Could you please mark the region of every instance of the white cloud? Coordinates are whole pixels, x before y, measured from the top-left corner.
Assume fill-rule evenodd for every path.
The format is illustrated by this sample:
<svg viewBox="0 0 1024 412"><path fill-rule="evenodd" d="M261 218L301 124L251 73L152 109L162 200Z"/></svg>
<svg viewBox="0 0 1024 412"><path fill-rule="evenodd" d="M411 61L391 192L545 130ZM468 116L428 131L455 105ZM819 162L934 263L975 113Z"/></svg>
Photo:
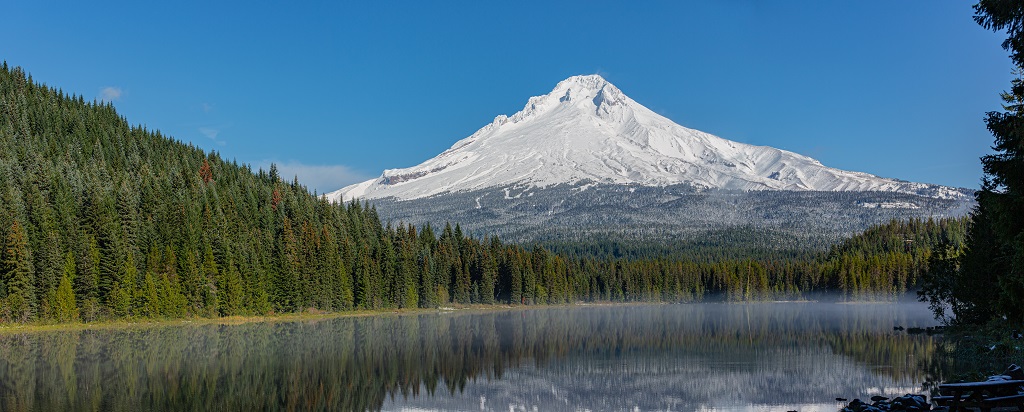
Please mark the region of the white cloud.
<svg viewBox="0 0 1024 412"><path fill-rule="evenodd" d="M304 185L311 190L315 190L320 194L329 193L351 184L367 180L371 178L344 165L309 165L294 161L284 162L276 162L266 161L256 166L268 171L271 163L276 163L280 177L289 183L296 175L300 183Z"/></svg>
<svg viewBox="0 0 1024 412"><path fill-rule="evenodd" d="M213 106L210 104L205 102L201 104L201 108L204 113L209 113L213 111Z"/></svg>
<svg viewBox="0 0 1024 412"><path fill-rule="evenodd" d="M226 142L217 138L219 134L220 130L215 128L209 127L199 127L198 129L201 134L214 141L217 145L221 146L225 146Z"/></svg>
<svg viewBox="0 0 1024 412"><path fill-rule="evenodd" d="M121 87L109 86L101 89L99 97L100 101L109 102L119 100L122 94Z"/></svg>
<svg viewBox="0 0 1024 412"><path fill-rule="evenodd" d="M217 129L212 128L208 127L200 127L199 129L200 133L201 133L208 138L215 140L216 140L218 133L219 135L219 130Z"/></svg>

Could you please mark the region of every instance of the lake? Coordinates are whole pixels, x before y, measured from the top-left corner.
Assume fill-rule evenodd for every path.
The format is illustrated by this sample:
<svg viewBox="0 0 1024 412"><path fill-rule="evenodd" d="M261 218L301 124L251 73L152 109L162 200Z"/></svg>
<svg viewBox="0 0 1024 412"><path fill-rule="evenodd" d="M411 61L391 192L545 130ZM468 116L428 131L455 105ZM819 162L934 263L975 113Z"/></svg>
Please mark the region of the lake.
<svg viewBox="0 0 1024 412"><path fill-rule="evenodd" d="M928 376L927 366L937 347L935 337L893 331L893 326L931 326L937 324L922 304L759 303L744 304L710 304L547 307L330 318L312 321L260 322L232 325L170 326L0 335L0 411L98 410L335 410L568 411L673 410L685 411L838 410L837 397L890 396L919 391Z"/></svg>

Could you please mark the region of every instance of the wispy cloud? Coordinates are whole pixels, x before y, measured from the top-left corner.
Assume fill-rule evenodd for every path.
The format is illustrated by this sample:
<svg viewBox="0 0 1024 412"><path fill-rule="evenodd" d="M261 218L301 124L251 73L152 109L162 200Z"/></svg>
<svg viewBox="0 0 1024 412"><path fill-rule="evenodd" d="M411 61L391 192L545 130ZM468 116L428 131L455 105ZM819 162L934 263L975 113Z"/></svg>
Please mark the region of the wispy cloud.
<svg viewBox="0 0 1024 412"><path fill-rule="evenodd" d="M122 90L120 87L112 86L108 86L101 89L99 96L100 101L109 102L115 101L120 99L122 95Z"/></svg>
<svg viewBox="0 0 1024 412"><path fill-rule="evenodd" d="M214 109L213 105L205 102L201 104L201 110L205 113L211 113Z"/></svg>
<svg viewBox="0 0 1024 412"><path fill-rule="evenodd" d="M295 161L280 162L265 161L256 166L264 170L268 170L271 163L276 164L281 178L290 182L294 176L298 178L299 182L311 190L315 189L318 193L322 194L331 192L351 184L367 180L371 177L344 165L310 165Z"/></svg>
<svg viewBox="0 0 1024 412"><path fill-rule="evenodd" d="M214 141L217 145L221 146L225 146L226 142L217 138L221 130L211 127L199 127L198 129L201 134Z"/></svg>

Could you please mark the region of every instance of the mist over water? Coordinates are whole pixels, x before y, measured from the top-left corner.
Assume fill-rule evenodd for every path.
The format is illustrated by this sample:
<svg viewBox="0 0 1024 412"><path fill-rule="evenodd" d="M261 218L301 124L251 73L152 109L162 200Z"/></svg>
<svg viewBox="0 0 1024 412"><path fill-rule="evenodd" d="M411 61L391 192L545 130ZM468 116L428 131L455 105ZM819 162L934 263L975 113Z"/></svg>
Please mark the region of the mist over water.
<svg viewBox="0 0 1024 412"><path fill-rule="evenodd" d="M928 377L924 366L936 349L934 337L908 335L893 331L893 326L924 327L937 324L923 304L754 303L750 304L710 304L567 309L557 314L581 329L591 328L608 341L597 343L587 340L560 357L547 359L507 371L501 379L479 379L466 386L460 394L427 398L397 398L384 404L384 410L708 410L839 410L835 397L895 396L921 391L921 385Z"/></svg>
<svg viewBox="0 0 1024 412"><path fill-rule="evenodd" d="M936 338L893 331L893 326L933 326L935 322L923 304L753 303L749 304L711 304L560 307L339 318L310 321L143 328L0 335L0 411L69 410L495 410L838 410L837 397L868 397L873 394L896 395L919 390L927 375L927 362L936 349Z"/></svg>

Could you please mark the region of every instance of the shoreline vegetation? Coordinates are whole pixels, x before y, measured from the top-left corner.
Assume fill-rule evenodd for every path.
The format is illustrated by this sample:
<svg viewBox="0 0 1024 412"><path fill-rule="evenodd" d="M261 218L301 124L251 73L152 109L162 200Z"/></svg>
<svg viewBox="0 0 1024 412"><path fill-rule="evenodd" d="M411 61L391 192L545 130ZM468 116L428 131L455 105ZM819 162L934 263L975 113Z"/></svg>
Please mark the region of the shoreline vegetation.
<svg viewBox="0 0 1024 412"><path fill-rule="evenodd" d="M0 324L0 336L8 334L72 331L165 327L172 327L206 325L237 325L251 323L268 323L283 322L316 321L345 317L380 316L418 314L444 311L448 308L434 309L419 309L379 310L369 310L323 313L305 312L246 316L238 315L216 318L204 318L200 317L169 319L121 319L91 322L47 323L25 324Z"/></svg>
<svg viewBox="0 0 1024 412"><path fill-rule="evenodd" d="M1024 339L1016 326L999 322L982 325L951 325L944 330L946 346L942 357L938 359L946 364L942 366L948 370L958 371L946 379L947 382L962 381L982 381L993 375L1000 375L1010 364L1024 365Z"/></svg>
<svg viewBox="0 0 1024 412"><path fill-rule="evenodd" d="M0 335L26 333L141 328L193 326L204 325L238 325L252 323L296 322L329 320L335 318L415 315L435 313L470 313L507 310L581 306L635 305L643 303L598 303L532 306L490 305L477 305L424 308L357 310L337 312L322 312L314 310L287 313L258 315L240 315L212 318L200 317L165 319L114 319L105 321L52 323L0 323Z"/></svg>
<svg viewBox="0 0 1024 412"><path fill-rule="evenodd" d="M698 304L747 305L772 304L808 304L821 303L821 300L806 299L802 300L728 301L714 301L679 303L657 302L618 302L608 301L542 305L477 304L444 306L433 308L372 309L331 312L323 312L311 308L305 311L284 313L273 313L262 315L238 315L212 318L202 317L156 319L114 319L90 322L52 322L38 321L34 323L0 323L0 336L15 334L94 330L111 330L135 328L181 327L207 325L237 325L253 323L302 322L314 322L339 318L385 316L412 316L425 314L456 313L460 314L499 311L546 309L557 308L616 307L681 304L685 305ZM827 303L841 305L886 305L899 303L899 299L880 298L871 300L841 301L831 301Z"/></svg>

